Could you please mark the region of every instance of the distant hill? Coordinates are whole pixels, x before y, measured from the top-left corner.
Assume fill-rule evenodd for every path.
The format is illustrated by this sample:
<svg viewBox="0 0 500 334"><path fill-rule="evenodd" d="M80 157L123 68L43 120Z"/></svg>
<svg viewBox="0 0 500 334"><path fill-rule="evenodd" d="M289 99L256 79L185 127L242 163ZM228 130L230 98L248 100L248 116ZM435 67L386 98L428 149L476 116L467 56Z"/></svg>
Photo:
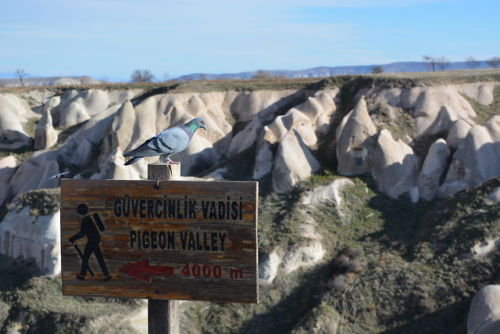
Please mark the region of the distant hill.
<svg viewBox="0 0 500 334"><path fill-rule="evenodd" d="M25 86L51 86L74 85L88 85L105 83L105 81L96 79L86 76L76 76L74 77L29 77L23 79ZM6 73L0 73L0 77L10 77L5 79L0 79L0 87L17 87L21 86L20 80L17 78L12 78L12 74Z"/></svg>
<svg viewBox="0 0 500 334"><path fill-rule="evenodd" d="M369 74L375 66L382 66L384 73L409 72L424 72L432 70L427 62L395 62L382 65L378 64L368 65L346 66L338 66L332 67L324 66L301 70L266 70L267 73L273 76L278 76L290 78L313 78L347 74ZM252 78L256 75L257 71L248 71L248 72L216 74L200 73L194 73L178 77L177 80L187 81L190 80L207 80L230 79L248 79ZM468 69L471 67L465 62L451 62L445 70L461 70ZM478 61L478 68L489 68L490 66L484 61Z"/></svg>
<svg viewBox="0 0 500 334"><path fill-rule="evenodd" d="M397 62L386 64L360 65L350 66L323 66L300 70L263 70L266 75L277 77L294 78L318 78L339 75L349 75L370 74L375 66L381 66L384 73L424 72L428 72L432 70L429 63L416 61L414 62ZM30 77L24 78L25 86L49 86L72 85L88 85L106 83L106 81L92 78L88 76L80 76L58 77ZM258 70L235 73L193 73L173 78L180 81L203 80L240 79L253 79L259 71ZM14 87L21 86L20 81L13 72L0 72L0 87ZM448 71L471 69L470 65L466 62L450 62L446 69ZM486 61L478 61L476 69L482 69L491 68ZM124 82L121 80L111 80L117 82Z"/></svg>

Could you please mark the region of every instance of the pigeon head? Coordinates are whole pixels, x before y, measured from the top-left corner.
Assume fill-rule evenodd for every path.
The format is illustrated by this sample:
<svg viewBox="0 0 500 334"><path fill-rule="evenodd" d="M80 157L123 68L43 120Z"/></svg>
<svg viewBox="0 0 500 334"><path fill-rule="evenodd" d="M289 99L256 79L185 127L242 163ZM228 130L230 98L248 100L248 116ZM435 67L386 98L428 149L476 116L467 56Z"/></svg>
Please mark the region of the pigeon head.
<svg viewBox="0 0 500 334"><path fill-rule="evenodd" d="M194 133L198 128L202 128L202 129L206 130L206 127L204 122L203 119L199 118L195 118L185 124L184 126L188 129Z"/></svg>

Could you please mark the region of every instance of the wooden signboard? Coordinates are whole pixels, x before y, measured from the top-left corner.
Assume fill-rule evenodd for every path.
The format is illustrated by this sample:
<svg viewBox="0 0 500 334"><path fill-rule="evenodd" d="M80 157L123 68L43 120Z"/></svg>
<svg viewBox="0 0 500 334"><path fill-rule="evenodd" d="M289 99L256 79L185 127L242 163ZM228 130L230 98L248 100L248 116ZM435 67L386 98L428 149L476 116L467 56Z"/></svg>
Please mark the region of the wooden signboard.
<svg viewBox="0 0 500 334"><path fill-rule="evenodd" d="M107 180L77 180L63 179L61 185L61 244L63 293L69 295L116 296L161 299L174 299L253 303L258 301L257 266L257 182L137 181Z"/></svg>

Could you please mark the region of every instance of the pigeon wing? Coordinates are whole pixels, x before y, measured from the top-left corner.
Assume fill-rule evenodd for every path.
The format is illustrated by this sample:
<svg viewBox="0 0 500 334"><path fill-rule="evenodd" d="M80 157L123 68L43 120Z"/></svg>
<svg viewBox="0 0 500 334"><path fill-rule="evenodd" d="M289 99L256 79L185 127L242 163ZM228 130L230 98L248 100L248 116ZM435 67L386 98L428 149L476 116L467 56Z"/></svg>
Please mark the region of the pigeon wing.
<svg viewBox="0 0 500 334"><path fill-rule="evenodd" d="M188 133L184 129L180 127L175 127L162 132L156 136L158 145L162 151L163 154L172 154L177 153L186 149L190 141L190 137Z"/></svg>
<svg viewBox="0 0 500 334"><path fill-rule="evenodd" d="M125 157L130 156L141 157L161 155L165 154L168 155L179 152L185 149L189 143L189 135L181 127L175 127L166 130L155 136L147 140L137 148L124 154Z"/></svg>

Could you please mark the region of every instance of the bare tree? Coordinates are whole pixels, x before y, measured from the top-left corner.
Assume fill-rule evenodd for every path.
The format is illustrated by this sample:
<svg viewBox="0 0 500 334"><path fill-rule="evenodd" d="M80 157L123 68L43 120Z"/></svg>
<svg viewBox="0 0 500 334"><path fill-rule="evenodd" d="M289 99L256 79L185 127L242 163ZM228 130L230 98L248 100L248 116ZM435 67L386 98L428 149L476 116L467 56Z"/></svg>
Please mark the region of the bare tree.
<svg viewBox="0 0 500 334"><path fill-rule="evenodd" d="M153 82L154 80L154 75L150 72L152 71L144 69L142 70L136 70L132 73L131 78L131 82L135 83L144 82Z"/></svg>
<svg viewBox="0 0 500 334"><path fill-rule="evenodd" d="M442 71L446 69L446 68L450 66L450 61L445 57L437 57L439 58L435 58L436 66Z"/></svg>
<svg viewBox="0 0 500 334"><path fill-rule="evenodd" d="M435 72L437 67L441 70L445 70L444 69L450 66L450 61L445 57L433 57L425 55L424 54L423 59L424 61L428 62L429 65L433 72Z"/></svg>
<svg viewBox="0 0 500 334"><path fill-rule="evenodd" d="M255 79L268 79L272 77L272 75L268 72L264 70L258 70L254 75L252 78Z"/></svg>
<svg viewBox="0 0 500 334"><path fill-rule="evenodd" d="M487 62L491 67L496 68L500 66L500 57L494 57L488 60L487 61Z"/></svg>
<svg viewBox="0 0 500 334"><path fill-rule="evenodd" d="M479 62L473 57L471 56L466 58L466 62L470 69L471 68L477 68L479 66Z"/></svg>
<svg viewBox="0 0 500 334"><path fill-rule="evenodd" d="M425 56L422 56L423 60L428 63L433 72L435 72L436 65L436 61L435 58L427 55L423 55Z"/></svg>
<svg viewBox="0 0 500 334"><path fill-rule="evenodd" d="M374 68L373 66L372 73L373 74L378 74L383 73L383 67L381 66L375 66Z"/></svg>
<svg viewBox="0 0 500 334"><path fill-rule="evenodd" d="M28 74L24 69L20 68L19 69L15 69L17 70L15 71L20 81L22 87L26 86L24 84L24 83L23 79L28 76Z"/></svg>

